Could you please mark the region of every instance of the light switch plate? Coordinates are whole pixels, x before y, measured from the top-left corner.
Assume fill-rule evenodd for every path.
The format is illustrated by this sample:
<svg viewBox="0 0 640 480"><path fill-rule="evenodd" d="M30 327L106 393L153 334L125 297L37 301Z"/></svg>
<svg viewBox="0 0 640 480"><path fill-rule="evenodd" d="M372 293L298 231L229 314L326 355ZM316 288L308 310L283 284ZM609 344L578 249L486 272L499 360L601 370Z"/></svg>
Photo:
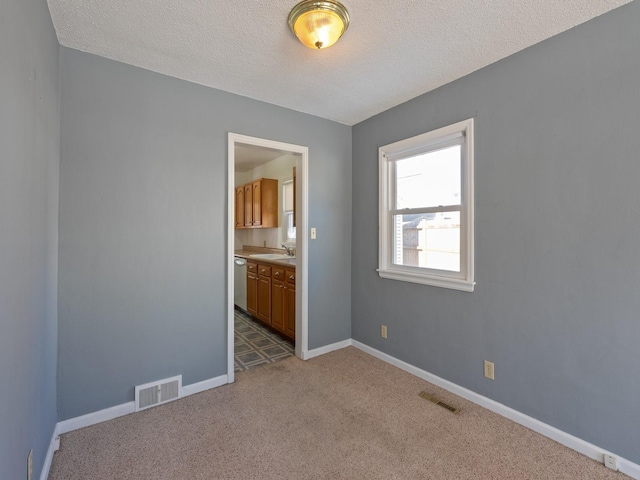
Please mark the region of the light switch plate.
<svg viewBox="0 0 640 480"><path fill-rule="evenodd" d="M317 234L316 229L317 228L313 227L312 226L310 235L311 239L316 239Z"/></svg>

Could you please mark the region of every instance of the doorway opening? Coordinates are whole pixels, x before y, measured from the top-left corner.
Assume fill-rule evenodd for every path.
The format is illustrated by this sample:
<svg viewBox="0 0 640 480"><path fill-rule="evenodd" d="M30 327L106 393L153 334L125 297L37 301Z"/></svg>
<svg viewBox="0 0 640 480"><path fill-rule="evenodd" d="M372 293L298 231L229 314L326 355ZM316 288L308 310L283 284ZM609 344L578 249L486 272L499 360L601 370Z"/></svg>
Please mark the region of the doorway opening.
<svg viewBox="0 0 640 480"><path fill-rule="evenodd" d="M295 340L295 355L305 361L308 357L308 240L306 235L308 222L308 147L301 146L237 134L228 133L228 155L227 290L228 382L233 383L235 375L235 323L250 320L266 323L267 328ZM237 291L245 285L247 291Z"/></svg>

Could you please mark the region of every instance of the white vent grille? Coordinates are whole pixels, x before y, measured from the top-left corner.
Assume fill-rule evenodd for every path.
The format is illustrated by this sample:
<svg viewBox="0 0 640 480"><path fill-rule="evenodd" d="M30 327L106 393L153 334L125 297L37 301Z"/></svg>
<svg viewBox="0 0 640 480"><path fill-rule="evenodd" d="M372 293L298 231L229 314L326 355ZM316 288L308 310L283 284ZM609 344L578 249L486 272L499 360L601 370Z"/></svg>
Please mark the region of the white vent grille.
<svg viewBox="0 0 640 480"><path fill-rule="evenodd" d="M181 396L182 380L182 375L141 385L135 387L135 411L139 411L177 399Z"/></svg>

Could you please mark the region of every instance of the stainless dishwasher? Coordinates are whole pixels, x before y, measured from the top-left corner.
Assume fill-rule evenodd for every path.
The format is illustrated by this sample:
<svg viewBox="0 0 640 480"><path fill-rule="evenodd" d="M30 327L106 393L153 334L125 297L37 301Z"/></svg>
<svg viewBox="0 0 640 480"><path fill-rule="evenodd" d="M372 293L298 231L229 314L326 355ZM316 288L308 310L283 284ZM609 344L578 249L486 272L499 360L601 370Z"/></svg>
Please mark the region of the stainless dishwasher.
<svg viewBox="0 0 640 480"><path fill-rule="evenodd" d="M246 259L239 257L234 257L234 304L245 312L247 308L246 279Z"/></svg>

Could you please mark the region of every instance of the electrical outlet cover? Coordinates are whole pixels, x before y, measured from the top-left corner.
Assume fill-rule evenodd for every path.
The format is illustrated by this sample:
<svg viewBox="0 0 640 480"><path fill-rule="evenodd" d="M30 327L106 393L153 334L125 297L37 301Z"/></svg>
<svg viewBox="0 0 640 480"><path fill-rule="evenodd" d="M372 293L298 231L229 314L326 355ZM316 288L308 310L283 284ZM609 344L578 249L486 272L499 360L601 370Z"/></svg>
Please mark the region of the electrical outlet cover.
<svg viewBox="0 0 640 480"><path fill-rule="evenodd" d="M495 379L494 364L495 363L491 362L485 360L484 363L484 376L489 379L493 380Z"/></svg>
<svg viewBox="0 0 640 480"><path fill-rule="evenodd" d="M617 459L616 457L611 455L605 454L604 457L604 465L608 468L617 471L618 469L617 463Z"/></svg>

